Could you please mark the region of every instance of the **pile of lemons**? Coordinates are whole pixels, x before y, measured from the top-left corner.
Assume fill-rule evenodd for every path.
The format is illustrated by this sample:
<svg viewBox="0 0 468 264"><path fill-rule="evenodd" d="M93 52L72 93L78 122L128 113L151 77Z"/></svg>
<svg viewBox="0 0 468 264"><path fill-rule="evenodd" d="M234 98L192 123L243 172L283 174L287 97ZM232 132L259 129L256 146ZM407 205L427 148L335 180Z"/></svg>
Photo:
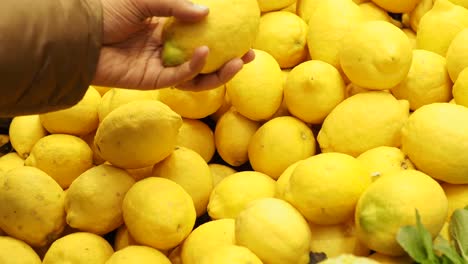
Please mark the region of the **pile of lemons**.
<svg viewBox="0 0 468 264"><path fill-rule="evenodd" d="M243 53L250 45L257 57L225 85L210 90L190 91L169 87L152 91L142 91L90 86L83 99L71 108L39 115L21 116L13 118L8 137L15 151L0 157L0 263L151 264L309 264L311 252L327 254L327 263L412 263L395 239L401 226L415 224L415 208L419 211L423 223L433 237L442 236L453 211L468 204L468 1L464 0L360 0L244 0L235 2L237 12L244 13L242 5L251 8L244 24L232 20L238 15L220 15L216 12L230 12L228 1L218 1L211 20L204 24L213 32L204 36L222 51L238 45ZM233 34L256 35L250 39L238 36L235 42L219 37ZM181 54L174 36L168 56ZM229 27L231 31L216 35L216 22ZM187 38L182 41L187 48L196 45ZM403 19L396 20L391 13L399 13ZM218 60L209 67L220 66Z"/></svg>

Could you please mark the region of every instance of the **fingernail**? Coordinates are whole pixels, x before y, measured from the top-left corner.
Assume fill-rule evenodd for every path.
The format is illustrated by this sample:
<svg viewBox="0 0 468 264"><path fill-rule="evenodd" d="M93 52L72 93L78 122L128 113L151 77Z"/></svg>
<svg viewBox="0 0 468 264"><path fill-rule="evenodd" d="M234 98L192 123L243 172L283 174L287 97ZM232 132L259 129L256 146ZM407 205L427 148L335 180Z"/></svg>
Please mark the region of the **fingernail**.
<svg viewBox="0 0 468 264"><path fill-rule="evenodd" d="M203 5L197 4L192 5L195 6L193 7L202 11L204 11L208 10L208 7Z"/></svg>

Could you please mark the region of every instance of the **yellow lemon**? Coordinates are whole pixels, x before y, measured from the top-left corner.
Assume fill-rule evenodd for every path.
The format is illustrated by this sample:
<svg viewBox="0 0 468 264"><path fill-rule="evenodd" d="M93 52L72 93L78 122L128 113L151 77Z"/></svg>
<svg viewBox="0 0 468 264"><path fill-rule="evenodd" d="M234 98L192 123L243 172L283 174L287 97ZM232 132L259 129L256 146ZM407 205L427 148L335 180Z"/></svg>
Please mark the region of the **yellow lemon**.
<svg viewBox="0 0 468 264"><path fill-rule="evenodd" d="M258 1L246 0L225 1L203 0L195 0L195 4L203 5L209 8L209 13L206 18L197 23L188 23L171 17L165 24L163 33L164 45L162 52L163 65L168 66L172 66L177 65L189 60L194 49L205 44L211 49L206 62L201 72L206 73L215 71L228 61L234 58L243 56L248 51L252 44L258 31L260 16L260 10ZM285 6L293 2L291 0L287 0L288 2Z"/></svg>
<svg viewBox="0 0 468 264"><path fill-rule="evenodd" d="M312 237L310 248L311 252L324 252L328 258L331 258L339 256L343 254L352 254L358 256L368 256L371 251L357 239L354 222L352 221L348 221L344 223L333 225L321 225L313 224L309 222L309 226L311 231Z"/></svg>
<svg viewBox="0 0 468 264"><path fill-rule="evenodd" d="M414 263L412 259L408 256L400 256L398 257L385 255L377 252L375 252L368 256L368 258L376 261L381 264L410 264Z"/></svg>
<svg viewBox="0 0 468 264"><path fill-rule="evenodd" d="M347 98L359 93L361 93L370 92L374 90L363 88L353 83L348 83L346 87L346 95L345 97ZM389 91L387 90L382 90L385 91Z"/></svg>
<svg viewBox="0 0 468 264"><path fill-rule="evenodd" d="M460 6L464 7L468 9L468 1L466 0L449 0L453 3Z"/></svg>
<svg viewBox="0 0 468 264"><path fill-rule="evenodd" d="M47 132L42 125L40 120L39 115L29 115L25 116L18 116L13 118L9 128L9 135L10 141L12 146L18 154L20 156L24 159L28 157L33 147L38 140L46 136Z"/></svg>
<svg viewBox="0 0 468 264"><path fill-rule="evenodd" d="M182 245L181 252L182 262L186 264L196 264L203 263L202 258L210 253L210 252L217 251L224 245L235 245L235 219L221 219L219 220L210 221L199 226L191 232L191 234L187 237ZM225 262L217 262L221 264Z"/></svg>
<svg viewBox="0 0 468 264"><path fill-rule="evenodd" d="M385 0L372 0L374 3L386 10L390 12L397 13L404 13L409 12L415 8L416 6L421 0L407 0L403 1Z"/></svg>
<svg viewBox="0 0 468 264"><path fill-rule="evenodd" d="M236 170L224 164L211 163L207 165L209 166L213 179L213 188L222 180L228 176L233 174L237 172Z"/></svg>
<svg viewBox="0 0 468 264"><path fill-rule="evenodd" d="M274 179L278 178L288 166L299 160L309 157L315 154L315 139L312 130L303 122L296 118L289 116L275 118L265 123L255 132L250 141L248 148L248 153L250 164L254 170L265 173Z"/></svg>
<svg viewBox="0 0 468 264"><path fill-rule="evenodd" d="M407 156L398 148L385 146L375 147L364 152L357 157L368 169L373 180L375 180L382 176L396 172L401 170L414 169L414 166Z"/></svg>
<svg viewBox="0 0 468 264"><path fill-rule="evenodd" d="M288 166L276 181L275 198L284 199L285 199L285 193L286 191L289 187L289 180L293 172L297 166L302 160L300 160Z"/></svg>
<svg viewBox="0 0 468 264"><path fill-rule="evenodd" d="M205 213L211 192L213 188L213 182L210 170L206 162L199 154L192 150L182 147L177 147L168 157L154 166L153 175L169 179L180 185L191 197L195 206L197 217Z"/></svg>
<svg viewBox="0 0 468 264"><path fill-rule="evenodd" d="M152 176L153 172L153 167L155 166L149 166L145 167L136 169L126 169L126 170L129 174L131 176L137 181Z"/></svg>
<svg viewBox="0 0 468 264"><path fill-rule="evenodd" d="M296 0L296 13L308 24L311 16L315 11L321 2L322 1L310 0Z"/></svg>
<svg viewBox="0 0 468 264"><path fill-rule="evenodd" d="M125 224L122 224L117 230L115 234L114 243L113 247L115 251L117 251L131 245L136 245L138 244L130 234Z"/></svg>
<svg viewBox="0 0 468 264"><path fill-rule="evenodd" d="M45 172L60 184L60 186L65 189L81 174L93 166L93 152L85 141L78 137L64 134L52 134L38 140L24 164L28 166L36 167Z"/></svg>
<svg viewBox="0 0 468 264"><path fill-rule="evenodd" d="M464 144L467 136L468 126L468 108L460 105L445 103L434 103L429 105L426 105L413 112L402 129L402 149L418 169L436 179L450 183L457 184L468 184L468 145Z"/></svg>
<svg viewBox="0 0 468 264"><path fill-rule="evenodd" d="M40 264L42 263L40 258L37 254L29 245L22 241L15 238L6 236L0 236L0 262L3 264Z"/></svg>
<svg viewBox="0 0 468 264"><path fill-rule="evenodd" d="M264 14L260 19L259 30L252 47L255 49L266 51L275 58L281 68L288 68L293 67L306 59L307 53L306 39L307 33L307 24L298 15L285 11L275 11Z"/></svg>
<svg viewBox="0 0 468 264"><path fill-rule="evenodd" d="M283 75L280 67L272 55L262 50L255 50L255 60L245 65L226 85L227 91L232 105L239 113L248 118L256 121L269 119L277 110L281 103L283 95Z"/></svg>
<svg viewBox="0 0 468 264"><path fill-rule="evenodd" d="M380 263L366 257L361 257L350 254L342 254L342 255L330 258L320 262L320 264L380 264Z"/></svg>
<svg viewBox="0 0 468 264"><path fill-rule="evenodd" d="M365 20L380 20L392 23L396 26L401 28L402 26L400 21L394 19L389 15L387 11L372 2L364 2L359 4L359 7L363 16Z"/></svg>
<svg viewBox="0 0 468 264"><path fill-rule="evenodd" d="M230 110L232 105L229 97L227 92L226 90L224 97L223 96L223 101L220 107L214 113L210 115L210 117L213 121L217 122L223 114Z"/></svg>
<svg viewBox="0 0 468 264"><path fill-rule="evenodd" d="M446 56L447 60L447 69L452 81L456 81L461 71L468 67L468 49L467 45L468 41L468 27L458 33L449 45Z"/></svg>
<svg viewBox="0 0 468 264"><path fill-rule="evenodd" d="M24 161L17 153L13 152L11 152L0 157L0 172L5 172L10 170L16 168L24 166Z"/></svg>
<svg viewBox="0 0 468 264"><path fill-rule="evenodd" d="M153 165L170 155L176 145L177 139L178 131L182 124L182 118L166 105L158 101L152 100L145 101L134 101L124 105L111 112L101 123L98 127L94 141L99 154L102 157L113 165L127 169L134 169L141 168Z"/></svg>
<svg viewBox="0 0 468 264"><path fill-rule="evenodd" d="M257 171L241 171L226 177L214 188L212 193L211 193L208 205L208 214L213 219L232 218L236 218L239 214L247 205L249 203L257 199L269 197L274 197L275 193L275 181L270 178L269 176Z"/></svg>
<svg viewBox="0 0 468 264"><path fill-rule="evenodd" d="M202 264L216 264L220 263L227 264L262 264L263 262L253 253L248 248L240 246L234 245L225 245L221 246L215 250L208 252L202 259L199 263Z"/></svg>
<svg viewBox="0 0 468 264"><path fill-rule="evenodd" d="M168 256L172 264L183 264L182 261L182 259L180 255L181 253L181 247L180 245L178 246L172 250Z"/></svg>
<svg viewBox="0 0 468 264"><path fill-rule="evenodd" d="M124 221L130 233L137 243L153 247L157 249L164 250L173 248L181 243L191 232L196 220L196 213L192 198L182 187L173 181L159 177L149 177L135 183L126 194L122 206Z"/></svg>
<svg viewBox="0 0 468 264"><path fill-rule="evenodd" d="M223 103L225 92L225 86L223 85L216 88L206 90L194 91L177 89L172 87L168 88L159 89L159 100L169 106L174 111L183 117L194 119L200 119L208 116L216 112L220 108Z"/></svg>
<svg viewBox="0 0 468 264"><path fill-rule="evenodd" d="M309 251L311 239L311 235L310 230L306 221L300 213L290 204L282 200L274 198L262 198L254 201L247 206L238 216L235 221L235 230L236 244L242 246L246 247L261 259L263 263L276 264L305 264L309 263Z"/></svg>
<svg viewBox="0 0 468 264"><path fill-rule="evenodd" d="M70 108L47 113L40 114L40 120L44 128L51 133L56 134L68 134L80 136L85 135L97 129L99 123L98 108L101 101L101 97L98 91L94 87L90 86L81 100L75 105Z"/></svg>
<svg viewBox="0 0 468 264"><path fill-rule="evenodd" d="M152 90L148 91L127 89L116 88L112 88L107 92L103 96L101 102L98 107L99 120L102 121L107 115L118 107L133 101L144 100L155 100L158 98L157 95L158 90Z"/></svg>
<svg viewBox="0 0 468 264"><path fill-rule="evenodd" d="M403 28L402 30L408 38L410 41L411 45L413 49L413 50L417 48L416 39L416 33L412 30L407 28Z"/></svg>
<svg viewBox="0 0 468 264"><path fill-rule="evenodd" d="M339 56L339 52L342 48L341 47L347 33L359 24L364 19L359 8L352 0L330 0L328 1L320 1L324 3L317 4L316 9L311 16L308 23L309 27L307 37L307 43L310 57L316 60L320 60L329 63L341 71Z"/></svg>
<svg viewBox="0 0 468 264"><path fill-rule="evenodd" d="M93 164L96 165L100 165L106 162L100 155L95 144L94 143L96 132L97 131L94 131L84 136L79 137L84 140L88 145L92 151L93 153Z"/></svg>
<svg viewBox="0 0 468 264"><path fill-rule="evenodd" d="M50 176L36 168L30 167L20 167L0 174L0 204L2 204L0 211L0 228L8 235L26 242L30 245L39 247L45 245L49 242L57 237L62 231L65 225L64 197L64 193L62 189Z"/></svg>
<svg viewBox="0 0 468 264"><path fill-rule="evenodd" d="M92 85L92 87L93 87L99 92L101 96L105 96L103 95L106 94L109 90L113 89L111 87L107 87L101 86Z"/></svg>
<svg viewBox="0 0 468 264"><path fill-rule="evenodd" d="M294 14L296 14L297 5L297 1L294 1L293 3L288 6L281 9L281 11L285 11L290 12Z"/></svg>
<svg viewBox="0 0 468 264"><path fill-rule="evenodd" d="M161 252L159 250L146 246L137 245L133 245L127 247L112 254L109 259L104 264L171 264L170 260Z"/></svg>
<svg viewBox="0 0 468 264"><path fill-rule="evenodd" d="M416 225L415 210L418 210L423 224L434 238L440 231L445 221L447 215L448 205L447 199L441 186L433 179L429 176L417 170L402 170L380 178L371 185L365 191L360 198L356 207L355 217L358 239L371 249L382 254L393 256L400 256L404 254L403 250L396 241L396 236L400 227L407 225Z"/></svg>
<svg viewBox="0 0 468 264"><path fill-rule="evenodd" d="M214 134L210 127L205 123L203 121L195 119L185 119L184 117L183 122L181 127L180 127L177 139L177 145L191 149L198 153L206 162L209 162L213 156L215 152L215 147Z"/></svg>
<svg viewBox="0 0 468 264"><path fill-rule="evenodd" d="M248 155L248 146L251 139L254 134L260 126L260 123L249 119L242 115L236 109L232 108L224 114L223 114L216 124L214 134L216 150L222 159L231 166L240 166L249 160Z"/></svg>
<svg viewBox="0 0 468 264"><path fill-rule="evenodd" d="M126 193L136 181L124 170L109 165L104 164L87 170L72 182L67 191L65 198L65 209L67 214L66 219L68 224L72 227L80 230L102 235L109 233L123 224L122 209L121 209L123 200Z"/></svg>
<svg viewBox="0 0 468 264"><path fill-rule="evenodd" d="M284 195L286 200L296 207L309 222L317 224L336 224L343 223L352 217L357 202L360 196L371 183L371 178L366 167L360 161L353 157L346 154L332 152L319 154L306 159L299 163L292 173L286 190Z"/></svg>
<svg viewBox="0 0 468 264"><path fill-rule="evenodd" d="M341 49L339 54L340 64L347 77L354 83L364 88L379 90L385 90L393 87L402 81L408 73L411 65L412 57L412 47L408 38L399 28L388 22L382 21L367 21L353 28L343 39Z"/></svg>
<svg viewBox="0 0 468 264"><path fill-rule="evenodd" d="M434 4L434 0L420 0L418 4L416 6L409 14L409 24L410 28L416 32L418 31L419 24L422 17L424 15L430 10L431 10Z"/></svg>
<svg viewBox="0 0 468 264"><path fill-rule="evenodd" d="M441 185L444 190L448 200L448 210L447 221L450 221L452 215L455 210L458 209L465 208L468 204L468 184L454 184L442 183Z"/></svg>
<svg viewBox="0 0 468 264"><path fill-rule="evenodd" d="M417 45L418 49L423 49L435 52L445 57L449 46L452 41L459 32L468 26L468 9L454 4L447 0L436 0L434 5L420 20L417 32Z"/></svg>
<svg viewBox="0 0 468 264"><path fill-rule="evenodd" d="M263 13L279 10L288 6L294 3L296 1L294 0L257 0L260 10Z"/></svg>
<svg viewBox="0 0 468 264"><path fill-rule="evenodd" d="M307 123L318 124L322 123L325 118L335 106L345 99L345 84L338 70L328 63L318 60L309 60L298 65L292 69L287 78L284 89L284 99L289 112L294 116Z"/></svg>
<svg viewBox="0 0 468 264"><path fill-rule="evenodd" d="M342 152L356 157L367 150L380 146L388 146L399 147L401 142L401 129L409 115L409 103L405 100L396 100L391 94L384 92L368 92L357 94L346 99L337 106L331 112L326 118L318 135L317 140L323 152Z"/></svg>
<svg viewBox="0 0 468 264"><path fill-rule="evenodd" d="M392 94L398 99L403 99L408 100L411 110L415 110L424 105L436 102L448 102L452 96L452 83L448 74L446 65L447 65L445 58L438 54L430 51L417 49L413 51L413 57L410 69L405 79L393 88L391 90Z"/></svg>
<svg viewBox="0 0 468 264"><path fill-rule="evenodd" d="M79 264L100 263L105 263L111 256L114 252L110 244L103 238L95 234L84 232L77 232L65 236L54 241L44 257L43 264L50 264L73 263Z"/></svg>
<svg viewBox="0 0 468 264"><path fill-rule="evenodd" d="M456 104L462 105L466 107L468 107L468 67L466 67L458 76L458 77L453 86L452 92L454 99L456 102Z"/></svg>

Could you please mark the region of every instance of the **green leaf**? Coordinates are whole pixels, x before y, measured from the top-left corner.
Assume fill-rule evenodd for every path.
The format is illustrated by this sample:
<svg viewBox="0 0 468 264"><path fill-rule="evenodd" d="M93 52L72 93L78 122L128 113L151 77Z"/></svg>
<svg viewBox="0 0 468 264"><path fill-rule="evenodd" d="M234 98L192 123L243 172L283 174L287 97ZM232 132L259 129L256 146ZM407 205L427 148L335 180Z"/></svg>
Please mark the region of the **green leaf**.
<svg viewBox="0 0 468 264"><path fill-rule="evenodd" d="M455 243L455 246L457 250L462 257L465 262L468 262L468 207L464 209L456 209L452 215L450 224L449 228L450 234L452 238Z"/></svg>
<svg viewBox="0 0 468 264"><path fill-rule="evenodd" d="M428 260L437 260L437 257L434 252L433 247L433 241L432 236L429 231L425 228L421 221L420 215L419 214L417 210L416 211L416 223L418 232L423 244Z"/></svg>
<svg viewBox="0 0 468 264"><path fill-rule="evenodd" d="M397 241L399 244L408 254L413 260L419 263L423 263L424 261L428 260L428 257L422 241L417 228L414 226L404 226L399 229L397 236Z"/></svg>
<svg viewBox="0 0 468 264"><path fill-rule="evenodd" d="M463 264L465 263L462 258L458 255L457 251L452 247L448 241L443 238L443 237L439 236L434 244L434 249L440 251L442 254L442 258L441 256L442 263L459 264Z"/></svg>

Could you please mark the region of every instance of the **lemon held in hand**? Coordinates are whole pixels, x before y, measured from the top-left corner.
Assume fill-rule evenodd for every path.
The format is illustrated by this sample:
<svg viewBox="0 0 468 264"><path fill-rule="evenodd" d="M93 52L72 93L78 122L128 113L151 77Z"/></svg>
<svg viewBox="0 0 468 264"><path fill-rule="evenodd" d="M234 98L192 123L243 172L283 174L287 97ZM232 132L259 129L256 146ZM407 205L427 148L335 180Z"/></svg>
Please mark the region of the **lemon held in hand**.
<svg viewBox="0 0 468 264"><path fill-rule="evenodd" d="M251 47L258 31L260 18L260 10L257 1L247 0L198 0L193 3L205 6L209 8L209 13L202 21L195 23L186 23L175 18L171 18L166 22L163 35L165 41L162 53L163 63L167 66L175 66L189 60L195 48L205 45L209 47L210 52L205 65L201 72L208 73L215 71L228 61L234 58L243 56Z"/></svg>

